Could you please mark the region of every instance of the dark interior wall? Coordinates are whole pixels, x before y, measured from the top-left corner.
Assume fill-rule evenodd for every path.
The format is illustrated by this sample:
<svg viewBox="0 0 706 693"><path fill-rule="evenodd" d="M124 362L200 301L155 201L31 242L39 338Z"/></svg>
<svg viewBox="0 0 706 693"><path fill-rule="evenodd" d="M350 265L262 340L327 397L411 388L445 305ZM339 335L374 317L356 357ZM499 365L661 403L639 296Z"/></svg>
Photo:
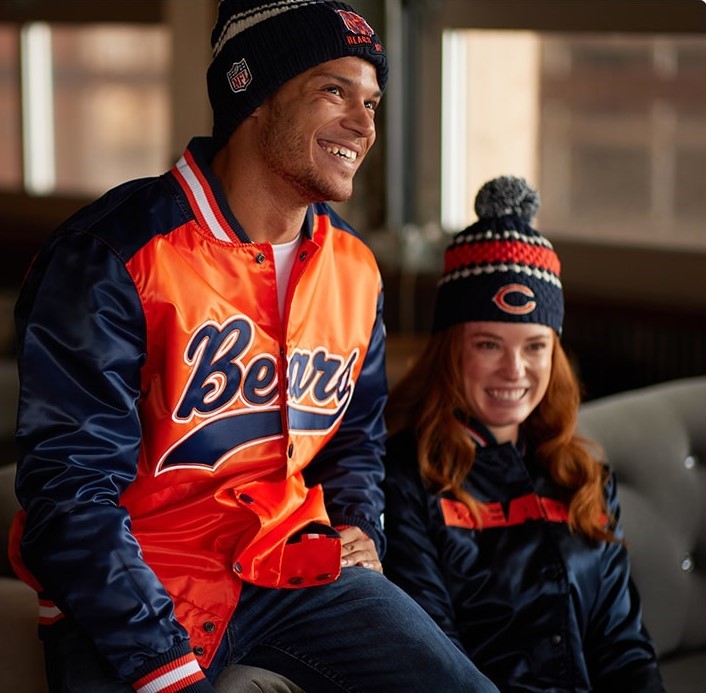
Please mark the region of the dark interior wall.
<svg viewBox="0 0 706 693"><path fill-rule="evenodd" d="M36 21L76 23L123 22L140 22L151 23L161 21L164 17L164 3L160 0L141 0L137 2L118 2L106 0L99 2L87 2L83 0L32 0L4 0L0 5L0 22L23 22Z"/></svg>

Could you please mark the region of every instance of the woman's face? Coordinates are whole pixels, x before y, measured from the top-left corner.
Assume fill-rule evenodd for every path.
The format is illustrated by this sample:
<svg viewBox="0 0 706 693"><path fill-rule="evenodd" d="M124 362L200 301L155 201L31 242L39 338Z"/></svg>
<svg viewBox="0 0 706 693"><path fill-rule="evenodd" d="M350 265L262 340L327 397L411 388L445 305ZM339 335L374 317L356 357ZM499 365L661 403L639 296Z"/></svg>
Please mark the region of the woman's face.
<svg viewBox="0 0 706 693"><path fill-rule="evenodd" d="M493 322L469 322L464 325L463 367L465 394L471 413L491 431L500 443L517 441L519 425L524 422L544 396L550 379L554 339L553 330L547 326L536 324Z"/></svg>

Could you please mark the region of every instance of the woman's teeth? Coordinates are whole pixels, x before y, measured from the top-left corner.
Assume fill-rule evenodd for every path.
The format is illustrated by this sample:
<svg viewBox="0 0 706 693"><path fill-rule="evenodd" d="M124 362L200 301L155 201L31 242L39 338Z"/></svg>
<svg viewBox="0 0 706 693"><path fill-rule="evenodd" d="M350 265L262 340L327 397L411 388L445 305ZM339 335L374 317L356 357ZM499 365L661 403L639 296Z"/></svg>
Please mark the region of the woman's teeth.
<svg viewBox="0 0 706 693"><path fill-rule="evenodd" d="M491 389L487 390L488 394L495 399L506 401L514 401L522 399L527 391L526 388L517 388L513 389Z"/></svg>

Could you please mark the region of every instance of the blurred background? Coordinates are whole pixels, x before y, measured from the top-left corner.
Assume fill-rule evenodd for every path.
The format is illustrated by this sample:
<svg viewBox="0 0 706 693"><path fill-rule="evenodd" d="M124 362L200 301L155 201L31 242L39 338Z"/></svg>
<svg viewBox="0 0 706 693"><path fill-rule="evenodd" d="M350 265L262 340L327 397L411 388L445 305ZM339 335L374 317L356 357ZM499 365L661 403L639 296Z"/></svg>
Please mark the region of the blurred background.
<svg viewBox="0 0 706 693"><path fill-rule="evenodd" d="M358 175L353 198L338 210L360 231L377 255L385 282L390 376L393 382L426 337L444 248L451 234L474 222L473 197L483 182L500 174L522 175L541 192L542 206L534 225L552 240L562 260L567 316L563 340L585 387L585 399L706 371L706 129L706 5L700 0L666 0L662 2L534 2L499 0L349 0L384 38L392 76L378 116L378 141ZM74 210L125 179L160 174L178 158L191 136L210 133L211 117L205 86L216 0L104 0L92 3L45 0L4 0L0 4L0 357L13 366L12 310L18 287L35 251L53 229Z"/></svg>

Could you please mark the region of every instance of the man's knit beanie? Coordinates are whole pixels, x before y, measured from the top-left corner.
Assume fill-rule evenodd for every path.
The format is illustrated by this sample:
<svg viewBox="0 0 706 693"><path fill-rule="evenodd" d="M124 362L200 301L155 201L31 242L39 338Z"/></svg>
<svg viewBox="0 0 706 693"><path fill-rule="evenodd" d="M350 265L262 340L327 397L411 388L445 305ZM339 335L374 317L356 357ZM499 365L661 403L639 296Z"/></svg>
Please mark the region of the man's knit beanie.
<svg viewBox="0 0 706 693"><path fill-rule="evenodd" d="M485 183L477 194L474 207L479 220L456 235L445 251L443 275L438 283L432 331L437 332L455 324L480 321L535 323L547 325L561 335L564 311L559 259L548 239L530 225L539 208L539 194L522 178L503 176Z"/></svg>
<svg viewBox="0 0 706 693"><path fill-rule="evenodd" d="M220 0L211 39L213 55L207 74L208 91L214 117L213 136L218 149L225 144L236 127L284 83L299 74L321 63L347 56L360 57L372 63L376 67L378 84L382 92L386 86L388 70L386 56L380 39L365 19L346 3L327 0Z"/></svg>

